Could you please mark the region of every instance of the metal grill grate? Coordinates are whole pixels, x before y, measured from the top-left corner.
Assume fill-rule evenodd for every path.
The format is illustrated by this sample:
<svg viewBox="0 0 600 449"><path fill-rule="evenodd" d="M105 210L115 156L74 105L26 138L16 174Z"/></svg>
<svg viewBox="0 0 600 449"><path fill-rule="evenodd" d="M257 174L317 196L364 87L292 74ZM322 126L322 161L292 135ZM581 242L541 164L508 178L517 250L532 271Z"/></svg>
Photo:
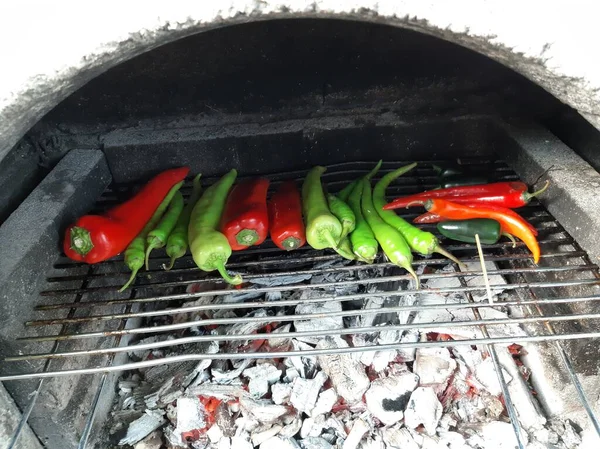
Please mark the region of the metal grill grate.
<svg viewBox="0 0 600 449"><path fill-rule="evenodd" d="M40 293L43 303L36 308L38 319L25 323L28 331L16 339L25 349L3 361L7 364L20 361L47 360L41 371L0 377L1 381L78 374L103 373L193 360L280 357L409 348L554 341L598 431L598 426L560 341L597 338L599 313L559 313L560 306L590 305L600 300L598 268L555 219L536 201L519 212L538 228L542 255L539 266L533 265L522 242L513 248L509 241L483 246L493 293L504 292L495 302L474 302L473 296L486 293L481 273L476 245L443 242L446 248L473 267L464 272L444 258L415 256L414 264L420 274L423 290L416 290L407 273L384 261L381 254L375 264L342 263L340 256L328 251L316 251L306 247L286 254L268 242L258 248L234 253L228 265L229 270L242 273L247 284L240 289L229 288L212 273L206 274L196 269L189 255L179 260L173 270L166 272L160 267L167 261L163 252L155 251L150 271L140 275L131 292L120 295L115 292L129 275L120 258L87 268L63 258L58 260L48 278L49 289ZM344 348L303 350L273 346L262 343L288 337L317 338L328 335L378 334L382 329L376 317L404 313L407 320L385 324L385 330L435 332L448 328L465 330L465 338L448 341L401 341L383 344L367 338L365 346ZM416 170L400 178L389 192L390 196L415 193L435 186L435 175L428 164L422 164ZM369 171L373 163L355 162L330 166L322 180L331 191L337 191L347 182ZM117 362L117 354L160 348L167 350L164 358L132 362ZM421 312L437 310L472 312L469 317L446 321L415 321ZM311 319L337 319L343 323L342 329L296 330L292 324ZM112 186L97 203L98 210L105 209L127 195L133 186ZM342 304L334 311L295 314L296 306L325 303ZM492 168L498 180L513 180L517 177L503 162L485 162L485 166ZM539 324L534 333L507 335L494 331L502 326L525 326ZM221 346L218 354L185 351L189 345L219 341ZM510 318L493 318L484 313L488 309L516 311ZM90 349L76 349L75 340L95 340L105 342ZM301 181L304 171L270 176L274 184L283 179L295 178ZM33 342L55 342L50 352L31 351ZM71 369L52 370L52 360L69 358ZM135 344L134 339L167 334L174 338ZM364 309L363 305L376 298L386 298L381 308ZM273 324L280 328L287 323L292 325L287 332L269 332ZM585 290L585 295L560 294L574 287ZM397 167L403 162L388 162L383 165L383 173ZM260 347L259 353L239 350L242 342L246 348ZM455 302L444 301L446 295L461 299ZM465 160L464 164L483 164L483 161ZM402 215L409 219L415 216L406 211ZM100 330L86 330L97 324Z"/></svg>

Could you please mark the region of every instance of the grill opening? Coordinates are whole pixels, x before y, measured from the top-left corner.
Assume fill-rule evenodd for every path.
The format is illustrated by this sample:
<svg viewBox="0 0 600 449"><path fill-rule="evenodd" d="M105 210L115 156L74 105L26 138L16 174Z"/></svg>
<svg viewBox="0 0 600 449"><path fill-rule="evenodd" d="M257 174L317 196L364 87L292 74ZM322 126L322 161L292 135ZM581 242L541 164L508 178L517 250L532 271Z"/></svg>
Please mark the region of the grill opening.
<svg viewBox="0 0 600 449"><path fill-rule="evenodd" d="M139 376L181 374L208 360L225 372L256 361L352 355L353 359L367 360L373 352L393 352L412 370L411 351L452 348L452 358L474 346L487 356L500 377L501 417L520 436L530 423L519 398L542 409L535 416L573 419L572 431L592 439L598 428L598 261L600 249L595 189L599 174L548 131L575 145L572 111L545 92L505 67L464 48L416 32L369 23L322 20L290 20L247 24L204 33L163 46L110 70L75 93L37 124L1 165L20 175L0 177L2 200L0 238L1 309L0 378L12 398L6 402L13 419L10 435L50 448L101 447L118 442L127 428L112 434L120 394L139 385ZM332 192L369 170L377 159L384 159L383 173L408 162L419 161L417 169L402 177L387 191L390 197L436 187L431 162L448 161L492 171L497 180L521 179L533 185L541 175L553 182L544 205L535 200L521 212L540 232L543 259L534 267L522 243L485 245L483 253L495 301L488 303L475 246L444 241L445 246L468 265L465 271L441 257L414 258L424 289L416 291L407 273L388 264L380 255L373 266L343 262L335 253L304 248L287 255L269 243L233 255L228 268L243 274L248 285L233 291L213 275L196 270L189 254L168 273L162 270L165 254L154 250L149 271L140 274L133 289L121 295L116 292L127 276L121 257L95 266L78 265L59 255L63 228L76 217L90 211L99 212L124 199L147 178L165 168L187 164L209 184L229 168L238 168L243 177L268 176L274 185L290 177L300 182L310 165L327 165L324 183ZM318 347L318 341L339 342L340 335L349 347ZM524 377L519 396L509 380ZM504 373L499 364L521 370ZM519 353L510 358L506 346ZM410 219L414 211L402 211Z"/></svg>

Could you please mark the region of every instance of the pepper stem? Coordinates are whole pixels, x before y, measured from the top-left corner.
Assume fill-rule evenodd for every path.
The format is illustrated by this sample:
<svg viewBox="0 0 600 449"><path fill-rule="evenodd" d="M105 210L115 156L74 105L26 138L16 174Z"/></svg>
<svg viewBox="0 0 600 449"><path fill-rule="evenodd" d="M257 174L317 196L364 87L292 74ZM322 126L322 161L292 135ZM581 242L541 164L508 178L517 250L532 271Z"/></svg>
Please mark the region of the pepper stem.
<svg viewBox="0 0 600 449"><path fill-rule="evenodd" d="M227 271L223 263L216 263L215 267L226 282L232 285L238 285L242 283L242 278L240 275L230 276Z"/></svg>
<svg viewBox="0 0 600 449"><path fill-rule="evenodd" d="M538 196L543 193L547 190L550 184L550 180L547 180L543 188L540 189L532 193L525 192L522 194L522 198L525 203L528 203L532 199L537 196Z"/></svg>
<svg viewBox="0 0 600 449"><path fill-rule="evenodd" d="M506 232L502 232L501 235L506 237L510 239L512 243L512 248L515 248L516 246L516 241L514 237L514 236Z"/></svg>
<svg viewBox="0 0 600 449"><path fill-rule="evenodd" d="M259 237L257 232L253 229L244 229L236 234L236 240L238 244L247 246L251 246L258 241Z"/></svg>
<svg viewBox="0 0 600 449"><path fill-rule="evenodd" d="M336 242L331 233L328 229L323 233L323 237L328 244L329 244L331 248L337 250L338 247L340 242Z"/></svg>
<svg viewBox="0 0 600 449"><path fill-rule="evenodd" d="M80 255L83 256L87 255L93 248L94 246L91 239L90 232L84 228L73 226L70 231L71 249Z"/></svg>
<svg viewBox="0 0 600 449"><path fill-rule="evenodd" d="M136 278L139 268L135 268L132 272L132 273L129 279L125 285L118 291L121 292L122 292L127 289L130 285Z"/></svg>
<svg viewBox="0 0 600 449"><path fill-rule="evenodd" d="M166 270L164 271L168 271L172 269L177 258L177 257L172 256L170 259L170 262L168 266L163 265L163 268Z"/></svg>
<svg viewBox="0 0 600 449"><path fill-rule="evenodd" d="M295 237L288 237L281 242L281 244L286 250L287 251L293 250L299 247L301 242L301 240Z"/></svg>
<svg viewBox="0 0 600 449"><path fill-rule="evenodd" d="M420 288L420 281L418 277L411 266L410 265L408 266L404 266L404 267L414 279L416 284L416 290L419 290Z"/></svg>
<svg viewBox="0 0 600 449"><path fill-rule="evenodd" d="M153 239L151 243L148 244L148 247L146 251L145 258L145 267L148 272L149 269L149 256L152 250L156 248L159 245L155 244L157 243L156 239Z"/></svg>
<svg viewBox="0 0 600 449"><path fill-rule="evenodd" d="M435 247L434 251L444 256L452 261L456 263L461 267L466 268L466 265L446 250L440 245L439 244Z"/></svg>

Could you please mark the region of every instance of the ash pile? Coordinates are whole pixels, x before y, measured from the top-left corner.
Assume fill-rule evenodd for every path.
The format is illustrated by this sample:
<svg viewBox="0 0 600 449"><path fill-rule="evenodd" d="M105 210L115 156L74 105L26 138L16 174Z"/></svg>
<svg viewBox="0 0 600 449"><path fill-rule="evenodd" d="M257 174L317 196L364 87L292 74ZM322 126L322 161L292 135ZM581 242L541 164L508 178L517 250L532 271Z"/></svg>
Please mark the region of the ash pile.
<svg viewBox="0 0 600 449"><path fill-rule="evenodd" d="M130 353L131 360L145 360L189 353L215 355L203 361L161 365L124 374L119 382L117 398L109 425L110 440L119 447L142 449L178 448L253 449L514 449L518 441L507 414L503 388L486 345L452 345L453 341L483 337L478 326L452 326L453 322L473 320L472 308L459 306L468 302L464 294L451 291L462 285L449 266L440 267L439 276L424 280L424 289L416 293L409 280L380 283L360 282L391 276L385 264L356 271L338 259L314 265L319 274L257 278L251 280L256 287L303 284L307 288L252 293L251 289L223 296L204 296L186 305L213 304L215 309L172 315L172 323L208 319L252 317L228 324L188 328L176 334L156 334L139 341L145 343L198 335L213 335L214 340ZM568 449L583 448L578 427L566 419L546 419L528 381L530 374L520 361L523 348L515 344L508 347L496 345L505 385L519 416L521 437L529 449ZM516 337L526 334L515 323L489 327L489 336ZM465 278L467 285L483 287L472 291L471 301L485 301L482 277ZM483 319L509 317L509 312L500 306L479 309ZM219 308L220 304L241 303L262 301L263 307L229 309ZM347 301L331 300L332 295L353 297L362 295L364 299ZM501 304L502 289L494 289L495 299ZM238 339L219 341L219 336L239 335ZM498 286L505 281L498 275L490 282ZM188 292L204 288L198 285L188 287ZM467 267L478 271L478 263ZM220 358L227 353L237 357ZM299 351L313 351L303 356Z"/></svg>

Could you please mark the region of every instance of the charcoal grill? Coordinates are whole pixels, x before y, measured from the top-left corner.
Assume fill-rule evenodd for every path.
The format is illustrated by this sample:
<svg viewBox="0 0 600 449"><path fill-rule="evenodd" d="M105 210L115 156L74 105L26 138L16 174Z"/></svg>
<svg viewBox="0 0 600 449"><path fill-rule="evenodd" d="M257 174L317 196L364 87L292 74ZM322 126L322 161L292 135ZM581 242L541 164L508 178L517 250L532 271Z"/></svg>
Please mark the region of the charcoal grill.
<svg viewBox="0 0 600 449"><path fill-rule="evenodd" d="M408 31L357 22L293 20L226 28L165 46L118 67L88 84L37 124L0 167L20 176L0 175L2 202L0 236L0 379L16 403L8 402L12 442L28 444L39 439L47 448L106 447L105 427L119 375L141 368L201 361L339 354L380 350L461 346L487 347L496 367L511 423L519 436L521 426L498 360L508 344L519 343L530 353L522 360L534 371L531 384L546 414L572 416L579 425L598 434L598 359L600 220L597 213L600 183L596 154L588 149L597 136L557 100L503 66L449 43ZM168 167L187 164L209 184L228 169L238 168L244 178L263 174L276 183L291 178L301 181L309 166L327 165L324 182L332 192L371 169L377 159L384 159L382 173L417 159L419 167L395 182L389 196L419 192L437 185L430 163L449 161L491 171L497 180L521 179L531 185L549 178L552 184L547 196L521 210L540 233L542 260L534 266L524 245L505 242L482 247L492 294L503 292L490 303L476 246L443 241L447 248L470 266L466 271L438 256L414 259L424 288L416 291L409 275L379 257L371 267L358 263L341 264L336 253L305 248L284 254L269 243L233 255L227 268L243 275L248 284L234 291L213 274L199 272L188 254L169 272L164 272L165 253L154 251L149 272L140 274L133 288L121 295L116 291L129 276L120 257L95 266L82 266L60 256L59 243L64 227L83 212L103 210L129 196L142 179ZM406 334L417 327L426 335L450 327L463 330L465 337L451 341L409 341L330 349L269 348L267 343L287 337L372 336L382 331L378 316L402 312L408 321L384 326ZM343 319L344 328L268 333L266 325L293 323L312 319ZM295 314L295 306L328 302L342 305L336 312ZM420 311L470 313L457 320L417 321ZM246 325L259 331L215 336L208 331L213 327ZM459 297L460 302L418 304L428 292ZM133 362L130 351L161 350L165 358ZM242 302L186 304L190 301L256 294ZM363 303L383 295L392 301L375 310L362 310ZM238 342L262 344L260 352L241 352L228 349ZM222 345L219 353L187 350L217 341ZM489 318L489 310L510 310L510 318ZM175 339L137 343L141 338L167 334ZM507 326L523 331L517 336L505 336L497 330ZM250 312L267 308L269 316L245 316ZM218 311L232 316L190 318ZM367 326L356 324L371 314L374 322ZM420 56L425 53L433 55L425 64ZM392 52L403 57L390 62ZM325 296L309 297L318 290ZM234 55L223 62L222 54Z"/></svg>
<svg viewBox="0 0 600 449"><path fill-rule="evenodd" d="M550 343L558 355L583 407L598 431L600 426L565 349L565 343L600 337L595 325L600 313L556 313L555 306L593 305L600 301L600 295L594 292L600 284L598 267L552 215L539 202L535 201L521 211L539 229L542 258L539 267L533 266L522 242L514 248L509 241L484 246L484 259L497 265L497 269L487 271L488 276L499 275L510 281L506 284L490 285L491 291L502 290L510 294L496 302L473 302L472 293L484 291L486 285L467 286L467 279L483 274L479 271L461 271L457 265L449 272L438 272L449 260L434 256L430 258L416 257L415 267L419 268L423 290L415 290L409 275L379 257L374 265L352 263L341 267L313 269L310 265L340 259L335 253L304 248L290 253L283 253L268 241L260 247L237 253L230 259L229 270L241 273L249 284L234 291L212 274L205 275L195 269L189 255L180 260L172 271L166 272L160 267L167 262L166 255L157 251L151 260L151 270L140 277L125 298L81 302L84 295L100 295L117 290L128 275L120 258L86 268L63 257L56 261L47 279L49 287L39 294L47 301L35 307L36 319L25 322L25 332L16 338L15 351L3 359L6 367L16 362L39 360L46 362L40 371L0 376L1 381L40 379L36 391L43 389L43 378L90 374L101 376L82 437L85 443L94 422L95 410L109 373L158 365L207 359L274 358L303 355L318 355L377 350L465 345L488 345L498 368L495 345ZM268 340L289 337L322 337L329 335L375 334L382 330L380 326L279 333L242 333L235 335L191 335L154 343L132 344L128 337L186 330L195 327L257 323L265 325L275 322L282 324L313 318L343 317L394 312L415 312L422 309L472 310L472 319L447 322L426 322L389 325L385 329L407 331L416 327L434 332L445 327L479 327L482 337L448 341L422 341L344 348L255 352L220 352L216 354L184 354L137 362L127 362L114 356L136 350L163 348L168 351L185 344L215 341ZM385 306L370 312L354 305L337 312L302 315L293 314L294 305L339 300L343 305L383 295L388 297L415 296L415 305ZM283 299L266 304L264 300L214 305L209 304L183 307L176 304L207 296L241 295L249 293L282 293L305 289L324 290L330 293L313 299ZM273 312L270 316L203 319L174 324L148 325L144 319L220 309L243 312L267 307ZM435 177L428 161L421 161L420 167L402 178L390 191L391 195L410 194L434 187ZM370 169L372 162L348 162L329 166L323 179L329 190L334 191ZM276 284L279 278L302 275L325 275L336 272L369 273L359 279L330 283L326 281L313 284L302 282L279 286L262 286L252 281L266 279ZM461 294L463 303L419 305L419 296L428 292L428 281L442 278L457 278L460 286L434 290L438 293ZM543 325L535 334L519 337L493 337L494 325ZM486 161L462 158L461 163L492 167L498 180L519 179L503 161ZM119 194L127 195L134 186L111 185L98 200L96 210L102 210L114 204ZM445 246L465 262L478 262L477 245L446 242ZM480 310L494 307L518 309L523 315L504 319L481 318ZM98 349L76 350L62 349L64 343L84 339L107 341ZM545 293L556 288L591 288L592 294L554 297ZM501 378L508 409L517 433L520 426L505 381ZM108 321L105 330L93 332L78 331L76 325ZM39 353L20 345L35 342L53 342L51 351ZM334 289L357 283L366 291L354 294L336 294ZM270 175L274 184L285 178L302 179L303 171ZM58 327L60 332L29 336L27 330ZM53 369L55 359L70 360L71 369ZM201 292L186 292L186 287L192 284L213 286ZM383 172L406 163L386 161ZM561 276L565 279L529 280L532 274L542 278ZM366 292L371 285L383 286L384 291ZM47 311L57 313L57 318L45 319ZM85 316L76 316L82 308L91 311ZM401 211L406 219L414 218L410 211ZM116 306L122 307L120 314L109 311ZM36 394L27 410L35 406Z"/></svg>

